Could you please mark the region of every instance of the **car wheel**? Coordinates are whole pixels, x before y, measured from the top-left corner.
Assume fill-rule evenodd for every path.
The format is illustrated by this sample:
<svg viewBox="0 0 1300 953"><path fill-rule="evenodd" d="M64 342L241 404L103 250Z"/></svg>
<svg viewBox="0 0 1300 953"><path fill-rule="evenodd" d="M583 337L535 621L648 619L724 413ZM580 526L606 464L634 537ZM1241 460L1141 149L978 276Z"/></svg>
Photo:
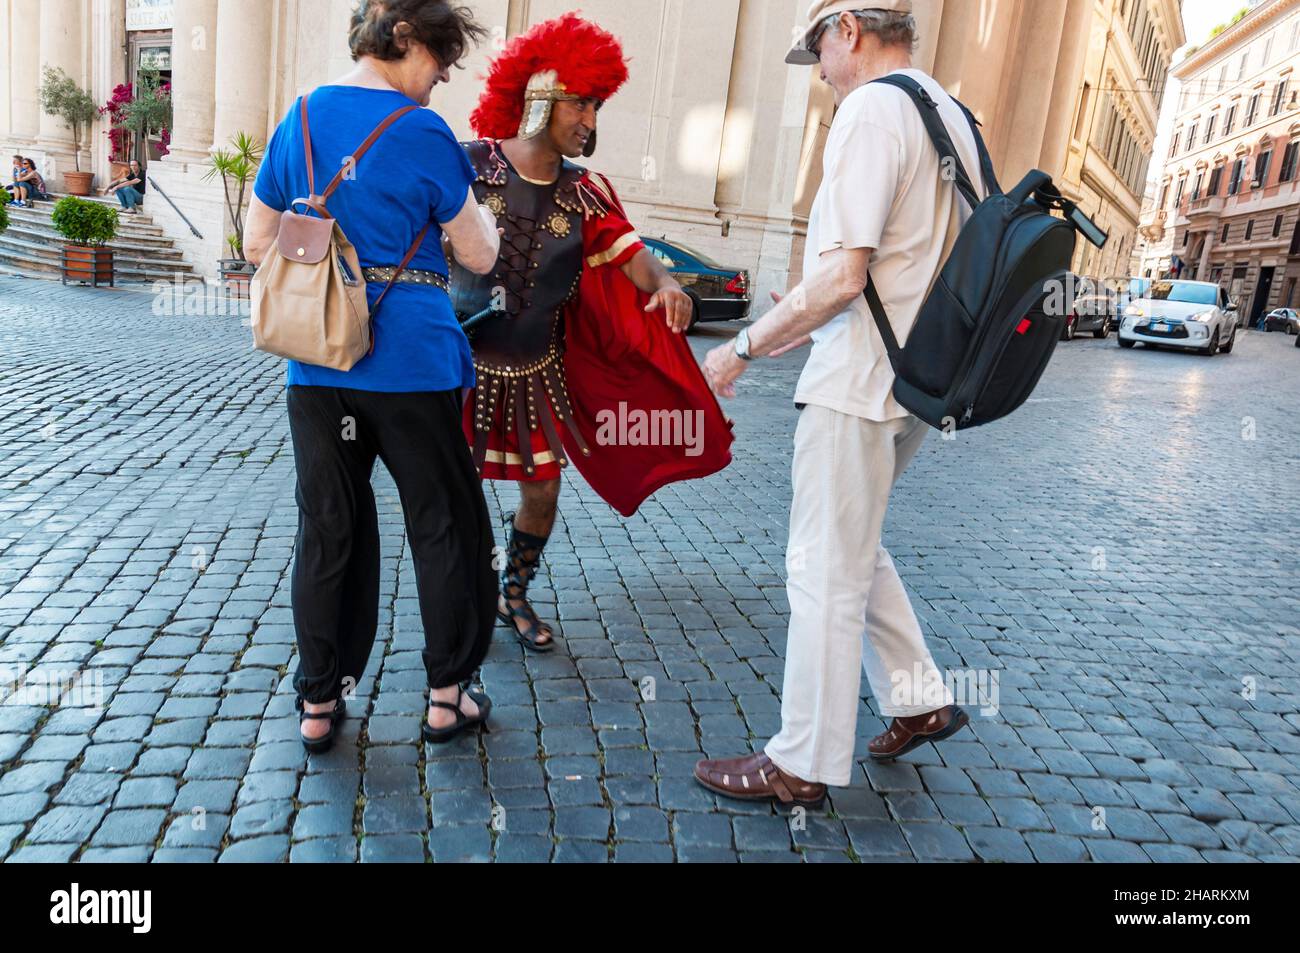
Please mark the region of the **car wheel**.
<svg viewBox="0 0 1300 953"><path fill-rule="evenodd" d="M1117 340L1118 344L1121 348L1130 349L1134 347L1137 342L1124 339L1121 335L1117 335Z"/></svg>
<svg viewBox="0 0 1300 953"><path fill-rule="evenodd" d="M1220 352L1226 355L1231 353L1235 344L1235 338L1236 334L1234 328L1233 332L1227 344L1220 348Z"/></svg>
<svg viewBox="0 0 1300 953"><path fill-rule="evenodd" d="M1202 353L1209 358L1213 356L1219 351L1220 335L1217 328L1213 334L1209 343L1206 348Z"/></svg>
<svg viewBox="0 0 1300 953"><path fill-rule="evenodd" d="M1067 322L1062 333L1062 340L1067 341L1074 340L1077 317L1072 316L1067 319Z"/></svg>
<svg viewBox="0 0 1300 953"><path fill-rule="evenodd" d="M1103 340L1109 337L1111 328L1109 320L1104 320L1100 328L1099 328L1093 332L1095 338Z"/></svg>
<svg viewBox="0 0 1300 953"><path fill-rule="evenodd" d="M1300 348L1300 334L1297 334L1295 344L1296 348Z"/></svg>
<svg viewBox="0 0 1300 953"><path fill-rule="evenodd" d="M693 293L687 290L686 294L692 300L692 315L691 320L686 330L688 334L695 330L700 321L701 315L701 303L698 297Z"/></svg>

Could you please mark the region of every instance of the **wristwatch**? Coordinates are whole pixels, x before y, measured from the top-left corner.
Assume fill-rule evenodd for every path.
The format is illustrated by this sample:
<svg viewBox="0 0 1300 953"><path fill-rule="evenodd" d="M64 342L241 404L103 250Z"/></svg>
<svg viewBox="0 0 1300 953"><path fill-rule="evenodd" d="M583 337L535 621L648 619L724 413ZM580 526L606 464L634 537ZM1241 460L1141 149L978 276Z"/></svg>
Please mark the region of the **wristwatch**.
<svg viewBox="0 0 1300 953"><path fill-rule="evenodd" d="M741 330L735 339L735 352L740 359L747 362L754 360L750 353L750 343L749 341L748 328Z"/></svg>

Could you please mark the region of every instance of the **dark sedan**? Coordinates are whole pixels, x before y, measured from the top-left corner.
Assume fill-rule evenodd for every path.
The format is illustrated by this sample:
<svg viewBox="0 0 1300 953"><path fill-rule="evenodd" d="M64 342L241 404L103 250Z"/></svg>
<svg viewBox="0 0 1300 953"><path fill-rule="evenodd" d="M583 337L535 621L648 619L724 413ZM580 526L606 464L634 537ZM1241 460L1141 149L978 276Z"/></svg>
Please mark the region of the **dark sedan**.
<svg viewBox="0 0 1300 953"><path fill-rule="evenodd" d="M749 316L752 304L749 272L743 269L723 267L703 254L662 238L644 238L644 243L680 284L694 304L693 328L697 322L741 320Z"/></svg>
<svg viewBox="0 0 1300 953"><path fill-rule="evenodd" d="M1278 308L1270 312L1264 320L1264 330L1268 332L1283 331L1289 334L1300 334L1300 311L1288 308Z"/></svg>

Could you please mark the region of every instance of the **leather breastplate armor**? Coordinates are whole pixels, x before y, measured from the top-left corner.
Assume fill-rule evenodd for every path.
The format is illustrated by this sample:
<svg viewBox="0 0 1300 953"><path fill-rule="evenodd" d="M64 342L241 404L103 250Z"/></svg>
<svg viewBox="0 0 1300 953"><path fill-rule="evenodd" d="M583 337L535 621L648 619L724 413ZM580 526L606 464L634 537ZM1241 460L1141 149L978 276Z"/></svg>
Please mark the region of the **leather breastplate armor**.
<svg viewBox="0 0 1300 953"><path fill-rule="evenodd" d="M554 457L564 466L568 460L550 415L541 403L548 400L556 418L570 430L585 455L590 453L572 420L563 371L563 310L577 291L583 267L583 214L606 212L580 189L584 170L566 161L555 184L535 185L509 170L495 142L483 140L465 145L478 177L472 187L478 201L492 210L504 232L496 268L486 276L476 275L450 260L451 300L458 318L467 328L477 369L475 462L481 471L493 429L516 433L525 474L535 471L530 445L531 432L542 428Z"/></svg>

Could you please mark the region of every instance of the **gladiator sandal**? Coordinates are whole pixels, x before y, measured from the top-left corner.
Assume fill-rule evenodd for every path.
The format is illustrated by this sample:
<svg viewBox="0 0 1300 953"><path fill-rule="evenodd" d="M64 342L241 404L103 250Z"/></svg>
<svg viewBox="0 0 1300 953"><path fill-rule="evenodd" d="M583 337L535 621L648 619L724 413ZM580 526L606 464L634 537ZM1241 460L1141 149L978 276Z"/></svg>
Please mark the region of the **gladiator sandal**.
<svg viewBox="0 0 1300 953"><path fill-rule="evenodd" d="M498 610L498 618L509 625L527 650L538 653L551 652L554 647L554 635L550 628L539 620L526 598L527 589L535 574L548 537L541 537L519 531L514 524L514 513L505 520L510 527L510 538L507 553L507 563L503 572L501 593L508 611ZM526 623L526 628L520 629L516 620ZM539 643L538 639L543 637L547 640Z"/></svg>

